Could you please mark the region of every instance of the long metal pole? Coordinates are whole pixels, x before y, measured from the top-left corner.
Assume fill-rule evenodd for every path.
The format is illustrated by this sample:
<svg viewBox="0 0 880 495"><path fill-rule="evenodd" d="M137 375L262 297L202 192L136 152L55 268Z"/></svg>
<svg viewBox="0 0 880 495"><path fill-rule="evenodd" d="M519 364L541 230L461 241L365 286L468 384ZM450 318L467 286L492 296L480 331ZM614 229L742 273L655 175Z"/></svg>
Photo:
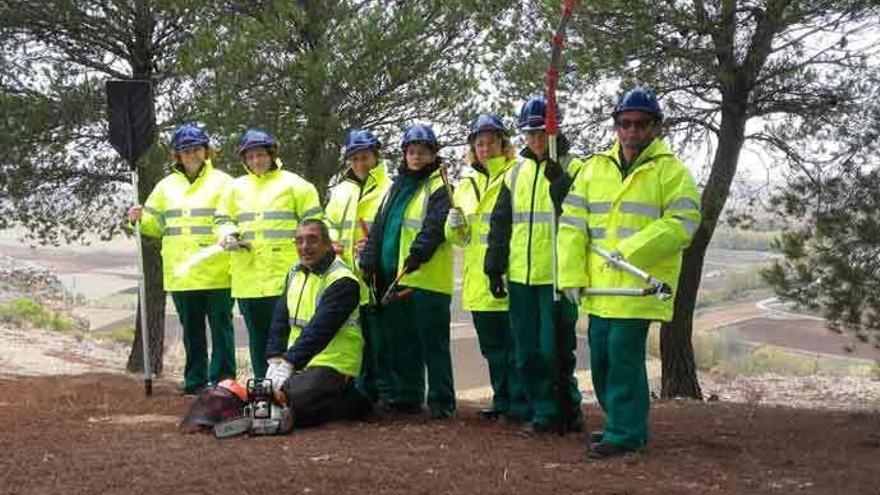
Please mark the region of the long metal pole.
<svg viewBox="0 0 880 495"><path fill-rule="evenodd" d="M135 231L138 253L138 258L137 263L139 275L138 281L139 305L143 359L143 373L145 396L152 396L152 380L151 357L149 345L149 335L147 323L147 303L144 271L144 262L142 240L140 229L140 219L135 225ZM135 204L139 204L138 191L139 185L137 167L135 164L132 168L132 179L133 193Z"/></svg>

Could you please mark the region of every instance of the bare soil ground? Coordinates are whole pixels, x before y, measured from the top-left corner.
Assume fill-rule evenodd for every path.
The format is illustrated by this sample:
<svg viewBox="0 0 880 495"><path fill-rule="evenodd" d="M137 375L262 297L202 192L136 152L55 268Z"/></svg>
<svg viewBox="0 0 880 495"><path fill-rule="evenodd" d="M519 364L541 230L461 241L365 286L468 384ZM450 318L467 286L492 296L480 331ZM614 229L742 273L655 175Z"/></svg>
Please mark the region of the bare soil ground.
<svg viewBox="0 0 880 495"><path fill-rule="evenodd" d="M603 462L585 459L583 434L532 439L520 437L513 426L481 423L471 405L464 405L458 420L439 422L381 419L295 431L289 436L217 440L208 435L179 433L177 423L193 399L175 396L171 383L161 381L153 398L145 398L137 378L118 374L90 374L74 376L0 378L0 494L58 493L206 493L471 493L722 494L802 493L877 494L880 483L880 418L877 414L791 409L717 402L657 401L652 409L652 441L647 451ZM598 428L601 416L594 406L586 409L589 427Z"/></svg>

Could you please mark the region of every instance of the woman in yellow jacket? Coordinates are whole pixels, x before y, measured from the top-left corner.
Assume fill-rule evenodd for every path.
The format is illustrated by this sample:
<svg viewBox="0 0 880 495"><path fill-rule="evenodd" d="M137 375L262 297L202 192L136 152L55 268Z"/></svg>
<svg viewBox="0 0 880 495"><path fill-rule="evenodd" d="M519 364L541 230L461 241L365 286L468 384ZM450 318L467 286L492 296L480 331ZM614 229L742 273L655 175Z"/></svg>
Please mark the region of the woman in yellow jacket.
<svg viewBox="0 0 880 495"><path fill-rule="evenodd" d="M357 385L373 402L388 397L389 389L387 345L384 341L386 334L379 330L374 308L377 301L370 301L368 289L361 276L356 260L366 241L367 234L381 202L391 183L386 173L386 165L380 153L381 144L375 135L369 130L354 129L348 133L344 153L349 166L341 181L331 189L330 199L326 207L326 219L334 247L361 282L361 300L372 304L365 304L359 309L361 328L365 342L363 367Z"/></svg>
<svg viewBox="0 0 880 495"><path fill-rule="evenodd" d="M524 396L517 372L508 312L508 297L494 298L489 289L489 280L482 271L486 253L490 217L507 172L516 162L515 153L502 120L496 115L486 114L476 117L470 127L468 137L469 149L468 158L473 170L460 181L454 192L454 207L450 209L446 223L446 237L463 248L462 280L462 304L464 309L471 312L481 351L487 361L493 393L492 407L478 412L483 419L496 419L503 416L516 421L526 421L530 415L530 407Z"/></svg>
<svg viewBox="0 0 880 495"><path fill-rule="evenodd" d="M242 158L248 173L234 180L219 202L215 219L219 227L220 243L230 250L230 269L232 280L232 297L236 299L248 330L250 355L254 377L264 378L268 365L265 357L266 345L275 307L284 290L287 273L298 261L294 237L298 223L307 218L321 218L322 213L316 188L297 174L282 169L282 164L277 155L277 143L271 135L259 129L248 129L241 137L237 151Z"/></svg>
<svg viewBox="0 0 880 495"><path fill-rule="evenodd" d="M212 163L213 151L210 147L208 137L201 128L193 124L183 124L174 132L171 143L174 160L171 173L158 183L143 205L133 206L128 213L129 222L139 222L141 234L162 239L163 278L165 290L170 293L183 329L183 339L186 356L183 393L194 394L210 382L214 383L236 376L229 273L228 256L223 252L205 259L195 265L191 263L196 254L215 243L216 235L213 219L218 201L233 179L225 173L215 169ZM210 323L212 350L209 369L208 363L205 318Z"/></svg>
<svg viewBox="0 0 880 495"><path fill-rule="evenodd" d="M439 172L441 160L437 153L440 147L432 128L417 123L406 130L402 142L402 148L405 158L378 211L360 259L361 272L366 280L373 280L381 295L401 275L397 289L412 288L410 296L393 301L381 308L382 331L388 334L392 381L389 399L390 407L399 412L420 413L424 400L424 377L427 370L428 385L427 404L433 419L443 419L455 416L456 408L449 341L450 333L450 307L452 288L452 246L446 240L444 229L450 201Z"/></svg>

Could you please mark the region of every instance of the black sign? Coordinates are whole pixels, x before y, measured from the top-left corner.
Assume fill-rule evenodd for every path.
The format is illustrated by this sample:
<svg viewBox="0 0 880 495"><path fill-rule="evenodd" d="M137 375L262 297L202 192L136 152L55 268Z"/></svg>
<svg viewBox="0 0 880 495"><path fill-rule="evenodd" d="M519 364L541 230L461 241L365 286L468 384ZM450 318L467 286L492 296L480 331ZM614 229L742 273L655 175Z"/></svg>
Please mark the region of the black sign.
<svg viewBox="0 0 880 495"><path fill-rule="evenodd" d="M156 131L152 85L150 81L138 80L111 80L106 83L108 110L109 138L112 145L121 156L133 166L137 160L147 151L154 141Z"/></svg>

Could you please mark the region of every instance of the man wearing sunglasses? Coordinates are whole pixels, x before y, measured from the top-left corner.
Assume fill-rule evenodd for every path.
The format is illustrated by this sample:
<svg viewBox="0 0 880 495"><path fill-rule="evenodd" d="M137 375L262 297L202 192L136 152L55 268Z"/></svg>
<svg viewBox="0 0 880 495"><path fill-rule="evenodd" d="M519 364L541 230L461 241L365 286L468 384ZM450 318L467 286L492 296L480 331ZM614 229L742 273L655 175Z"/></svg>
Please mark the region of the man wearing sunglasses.
<svg viewBox="0 0 880 495"><path fill-rule="evenodd" d="M588 455L593 458L606 458L642 449L648 441L649 392L645 362L645 345L650 321L671 321L674 298L639 297L616 295L593 295L581 297L581 288L642 288L645 281L614 267L591 250L591 244L600 247L666 283L675 292L681 266L682 252L690 243L701 221L700 196L691 173L660 136L663 114L657 99L651 91L638 86L622 95L612 113L617 139L612 148L589 158L578 173L564 201L557 242L559 286L569 300L579 303L581 311L589 315L589 340L593 387L598 401L606 415L605 429L592 433Z"/></svg>

